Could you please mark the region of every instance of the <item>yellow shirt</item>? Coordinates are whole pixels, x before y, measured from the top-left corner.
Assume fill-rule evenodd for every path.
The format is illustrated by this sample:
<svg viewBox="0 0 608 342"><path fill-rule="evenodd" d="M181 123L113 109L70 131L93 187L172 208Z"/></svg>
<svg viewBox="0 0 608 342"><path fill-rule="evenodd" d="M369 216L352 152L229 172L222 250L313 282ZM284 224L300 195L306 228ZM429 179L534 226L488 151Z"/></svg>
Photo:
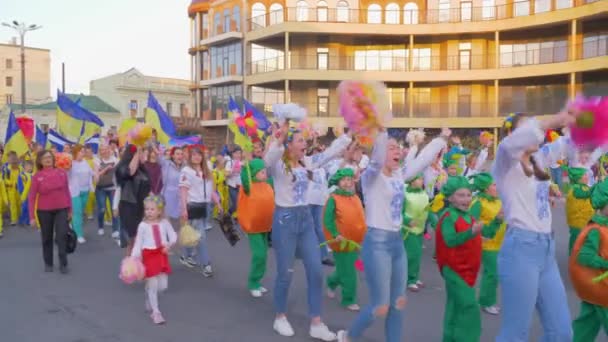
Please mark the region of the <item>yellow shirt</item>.
<svg viewBox="0 0 608 342"><path fill-rule="evenodd" d="M486 225L493 221L501 210L502 204L500 200L498 199L491 201L484 198L480 197L476 200L481 203L481 208L480 219L484 225ZM484 239L482 244L483 250L492 251L499 251L503 242L506 229L506 224L507 223L503 222L493 238L489 239Z"/></svg>
<svg viewBox="0 0 608 342"><path fill-rule="evenodd" d="M574 186L577 186L581 192L585 192L589 191L589 187L585 185L574 185L569 191L566 200L566 217L568 226L575 229L581 229L586 227L594 213L589 197L581 198L577 198L574 194Z"/></svg>

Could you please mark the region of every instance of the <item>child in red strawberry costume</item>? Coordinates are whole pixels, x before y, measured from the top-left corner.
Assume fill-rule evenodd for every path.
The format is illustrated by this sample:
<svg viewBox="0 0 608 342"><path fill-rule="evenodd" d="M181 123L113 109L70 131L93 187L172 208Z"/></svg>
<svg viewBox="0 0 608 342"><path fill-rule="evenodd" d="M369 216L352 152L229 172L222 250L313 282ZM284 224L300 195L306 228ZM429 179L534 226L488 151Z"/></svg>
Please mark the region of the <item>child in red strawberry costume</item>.
<svg viewBox="0 0 608 342"><path fill-rule="evenodd" d="M490 236L494 234L480 222L476 222L469 212L470 205L472 200L471 187L467 178L459 176L449 177L447 182L442 188L442 192L448 200L449 205L442 214L437 225L436 242L437 265L445 281L447 296L445 311L443 341L447 342L468 341L480 341L481 329L480 307L476 299L476 291L474 287L481 264L482 244L481 234Z"/></svg>

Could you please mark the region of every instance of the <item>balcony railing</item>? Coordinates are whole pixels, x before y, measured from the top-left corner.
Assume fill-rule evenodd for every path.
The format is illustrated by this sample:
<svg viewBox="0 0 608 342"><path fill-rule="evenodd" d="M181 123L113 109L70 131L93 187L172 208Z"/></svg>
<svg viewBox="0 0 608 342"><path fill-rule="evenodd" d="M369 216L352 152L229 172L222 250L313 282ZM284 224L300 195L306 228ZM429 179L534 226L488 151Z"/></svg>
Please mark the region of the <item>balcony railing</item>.
<svg viewBox="0 0 608 342"><path fill-rule="evenodd" d="M402 9L388 10L384 8L380 9L351 9L347 7L332 8L324 7L311 8L299 7L289 7L276 11L254 16L247 21L247 31L253 31L284 22L314 22L372 24L393 24L400 25L476 22L499 20L532 15L568 8L581 6L596 1L590 0L574 0L561 7L553 7L558 5L557 1L551 2L548 9L534 8L534 2L528 1L521 1L492 6L470 7L463 6L455 8L418 10L419 9Z"/></svg>
<svg viewBox="0 0 608 342"><path fill-rule="evenodd" d="M545 64L565 62L569 60L569 46L559 46L555 47L500 53L497 66L496 55L492 53L471 55L467 53L443 56L439 55L415 56L409 58L405 56L382 56L382 50L373 50L376 55L370 56L370 51L364 51L360 54L350 55L335 55L319 54L315 55L290 53L288 57L287 68L293 70L327 70L360 71L436 71L471 70L518 67L520 66ZM285 70L285 55L259 60L248 63L247 68L248 75ZM575 49L578 53L575 59L591 58L606 55L606 49L594 49L599 43L595 41L577 45ZM593 54L585 54L583 52L593 49Z"/></svg>

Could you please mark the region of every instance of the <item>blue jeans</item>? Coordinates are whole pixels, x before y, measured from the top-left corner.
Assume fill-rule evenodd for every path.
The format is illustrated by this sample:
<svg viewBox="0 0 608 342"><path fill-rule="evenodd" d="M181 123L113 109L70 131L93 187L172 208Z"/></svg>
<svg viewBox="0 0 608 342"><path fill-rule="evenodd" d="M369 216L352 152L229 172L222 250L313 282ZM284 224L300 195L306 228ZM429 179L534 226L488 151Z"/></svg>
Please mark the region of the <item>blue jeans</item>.
<svg viewBox="0 0 608 342"><path fill-rule="evenodd" d="M326 241L323 229L323 214L324 206L316 205L309 205L314 225L314 229L319 245ZM329 254L327 246L320 246L321 260L329 259Z"/></svg>
<svg viewBox="0 0 608 342"><path fill-rule="evenodd" d="M237 208L236 209L237 204L239 189L239 187L228 187L229 193L229 210L228 214L233 215Z"/></svg>
<svg viewBox="0 0 608 342"><path fill-rule="evenodd" d="M276 206L273 217L272 238L277 266L274 293L274 303L276 314L287 314L287 305L288 293L294 271L294 264L296 256L300 258L304 265L307 281L308 311L311 318L320 316L321 310L323 279L321 259L316 234L311 228L313 224L309 206L300 206L287 208Z"/></svg>
<svg viewBox="0 0 608 342"><path fill-rule="evenodd" d="M501 316L501 326L496 342L527 342L534 309L538 311L544 334L540 341L553 342L563 342L572 341L571 319L565 290L555 257L555 242L552 234L543 234L508 226L502 247L498 255L498 273L501 292L502 309Z"/></svg>
<svg viewBox="0 0 608 342"><path fill-rule="evenodd" d="M405 297L407 277L407 259L400 231L390 231L369 227L363 242L361 255L364 266L366 281L370 295L370 303L363 308L348 331L348 336L353 340L358 339L373 322L377 316L375 311L383 306L388 307L385 324L385 342L402 342L402 331L403 309L397 309L397 302L400 297Z"/></svg>
<svg viewBox="0 0 608 342"><path fill-rule="evenodd" d="M105 216L107 205L107 199L110 203L110 209L113 205L114 189L109 189L97 188L95 192L96 203L97 205L97 210L98 228L102 230L104 226ZM118 229L118 222L117 218L112 217L112 231L117 233Z"/></svg>
<svg viewBox="0 0 608 342"><path fill-rule="evenodd" d="M189 224L195 229L201 233L201 238L197 247L197 252L198 262L200 266L210 265L210 258L208 252L206 233L204 219L195 219L193 220L189 220ZM194 248L184 248L184 257L192 257L194 254Z"/></svg>

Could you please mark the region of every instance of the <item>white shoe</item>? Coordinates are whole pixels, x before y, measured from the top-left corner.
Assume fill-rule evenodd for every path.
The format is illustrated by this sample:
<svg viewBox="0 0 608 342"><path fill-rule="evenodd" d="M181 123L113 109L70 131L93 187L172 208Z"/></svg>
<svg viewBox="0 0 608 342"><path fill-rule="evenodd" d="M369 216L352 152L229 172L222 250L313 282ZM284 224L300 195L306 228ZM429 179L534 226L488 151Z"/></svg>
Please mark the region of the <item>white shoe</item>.
<svg viewBox="0 0 608 342"><path fill-rule="evenodd" d="M292 327L291 326L286 317L282 317L278 318L275 318L274 325L273 323L273 328L279 335L289 337L294 336L295 334Z"/></svg>
<svg viewBox="0 0 608 342"><path fill-rule="evenodd" d="M360 311L360 306L357 304L350 304L352 305L348 305L346 308L351 311Z"/></svg>
<svg viewBox="0 0 608 342"><path fill-rule="evenodd" d="M258 289L254 290L250 290L251 295L255 298L263 297L262 296L262 292Z"/></svg>
<svg viewBox="0 0 608 342"><path fill-rule="evenodd" d="M117 239L121 236L120 235L118 231L114 231L116 232L113 232L111 236L113 237L111 238Z"/></svg>
<svg viewBox="0 0 608 342"><path fill-rule="evenodd" d="M487 313L493 315L498 315L500 312L499 308L496 306L491 306L489 307L482 307L482 310Z"/></svg>
<svg viewBox="0 0 608 342"><path fill-rule="evenodd" d="M337 341L340 342L347 342L347 331L345 330L339 330L337 334Z"/></svg>
<svg viewBox="0 0 608 342"><path fill-rule="evenodd" d="M261 286L260 286L258 290L263 294L268 292L269 291L265 288Z"/></svg>
<svg viewBox="0 0 608 342"><path fill-rule="evenodd" d="M335 341L337 337L335 333L331 332L328 328L324 323L318 323L320 324L312 325L310 327L310 332L309 330L310 337L324 341Z"/></svg>
<svg viewBox="0 0 608 342"><path fill-rule="evenodd" d="M99 236L103 236L104 234L104 229L98 229L98 234Z"/></svg>
<svg viewBox="0 0 608 342"><path fill-rule="evenodd" d="M82 237L78 237L77 241L79 244L83 244L87 241Z"/></svg>
<svg viewBox="0 0 608 342"><path fill-rule="evenodd" d="M419 288L421 288L425 287L425 286L424 282L423 282L419 280L418 281L417 279L416 284Z"/></svg>
<svg viewBox="0 0 608 342"><path fill-rule="evenodd" d="M202 268L202 272L204 277L212 277L213 275L213 271L211 265L207 265L203 267Z"/></svg>
<svg viewBox="0 0 608 342"><path fill-rule="evenodd" d="M420 289L417 284L411 284L407 286L408 290L412 291L413 292L418 292Z"/></svg>

